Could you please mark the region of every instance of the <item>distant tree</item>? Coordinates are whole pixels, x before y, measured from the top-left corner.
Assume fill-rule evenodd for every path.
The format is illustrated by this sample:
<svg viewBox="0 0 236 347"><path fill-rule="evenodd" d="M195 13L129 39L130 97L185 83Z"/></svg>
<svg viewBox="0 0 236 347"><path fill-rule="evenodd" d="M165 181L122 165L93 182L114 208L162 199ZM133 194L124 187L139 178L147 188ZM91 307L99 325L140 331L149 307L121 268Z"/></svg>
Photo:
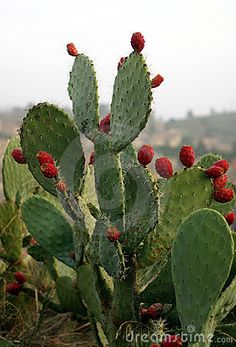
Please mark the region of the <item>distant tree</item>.
<svg viewBox="0 0 236 347"><path fill-rule="evenodd" d="M194 118L194 114L192 110L188 110L187 113L187 115L186 115L188 119L190 119Z"/></svg>

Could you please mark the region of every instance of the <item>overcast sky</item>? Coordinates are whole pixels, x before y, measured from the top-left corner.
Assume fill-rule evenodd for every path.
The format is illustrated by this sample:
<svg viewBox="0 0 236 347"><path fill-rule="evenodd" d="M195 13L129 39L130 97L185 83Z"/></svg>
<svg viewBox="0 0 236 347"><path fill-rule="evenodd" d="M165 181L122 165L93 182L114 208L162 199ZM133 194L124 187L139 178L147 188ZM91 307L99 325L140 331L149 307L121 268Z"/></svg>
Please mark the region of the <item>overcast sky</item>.
<svg viewBox="0 0 236 347"><path fill-rule="evenodd" d="M117 62L121 56L127 55L131 52L130 41L131 34L136 31L141 31L145 37L146 43L144 52L150 71L154 75L158 73L164 75L165 81L154 93L154 109L158 115L167 118L184 116L188 109L193 109L196 114L207 114L211 107L218 111L236 109L236 0L230 0L120 0L116 1L42 0L38 1L28 0L0 0L0 108L15 106L24 106L30 102L50 101L60 106L71 105L67 93L67 82L73 59L67 55L65 47L67 42L74 42L80 52L87 54L94 61L98 77L100 98L101 102L110 102L113 82L116 72Z"/></svg>

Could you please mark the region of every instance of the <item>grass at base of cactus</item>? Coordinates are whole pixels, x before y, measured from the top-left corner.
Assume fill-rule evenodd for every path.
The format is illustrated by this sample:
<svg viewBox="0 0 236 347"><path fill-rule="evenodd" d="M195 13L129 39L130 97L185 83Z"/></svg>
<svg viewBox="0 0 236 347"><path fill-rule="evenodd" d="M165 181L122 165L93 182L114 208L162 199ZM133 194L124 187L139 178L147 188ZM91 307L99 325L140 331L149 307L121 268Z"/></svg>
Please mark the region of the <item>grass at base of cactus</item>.
<svg viewBox="0 0 236 347"><path fill-rule="evenodd" d="M13 310L12 317L8 316L9 321L14 315L14 325L11 325L7 331L2 325L3 311L3 305L8 305L10 304L1 302L0 305L0 340L4 339L10 342L15 346L35 347L48 346L52 347L55 346L68 346L75 347L80 346L84 347L88 346L95 347L97 346L92 335L92 330L89 323L85 322L77 321L75 317L70 313L56 313L48 309L45 313L41 324L36 328L41 318L37 318L35 309L29 308L28 313L29 315L27 319L27 312L24 313L17 310L17 308L13 306ZM35 316L32 318L32 312L35 312ZM6 324L7 319L6 316L4 319Z"/></svg>

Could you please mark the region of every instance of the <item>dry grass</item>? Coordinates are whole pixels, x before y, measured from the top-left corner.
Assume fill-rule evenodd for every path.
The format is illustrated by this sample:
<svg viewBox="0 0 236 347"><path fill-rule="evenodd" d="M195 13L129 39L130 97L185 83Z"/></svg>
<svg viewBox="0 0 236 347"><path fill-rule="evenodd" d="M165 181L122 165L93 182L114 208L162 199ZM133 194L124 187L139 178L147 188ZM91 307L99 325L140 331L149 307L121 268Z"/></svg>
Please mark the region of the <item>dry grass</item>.
<svg viewBox="0 0 236 347"><path fill-rule="evenodd" d="M14 346L35 347L39 347L43 346L47 347L60 346L69 346L74 347L81 346L85 347L90 346L96 346L93 339L89 323L79 321L69 313L58 314L48 309L46 309L38 314L34 302L29 303L26 310L22 310L22 311L13 304L9 302L0 302L0 336L3 338L13 342Z"/></svg>

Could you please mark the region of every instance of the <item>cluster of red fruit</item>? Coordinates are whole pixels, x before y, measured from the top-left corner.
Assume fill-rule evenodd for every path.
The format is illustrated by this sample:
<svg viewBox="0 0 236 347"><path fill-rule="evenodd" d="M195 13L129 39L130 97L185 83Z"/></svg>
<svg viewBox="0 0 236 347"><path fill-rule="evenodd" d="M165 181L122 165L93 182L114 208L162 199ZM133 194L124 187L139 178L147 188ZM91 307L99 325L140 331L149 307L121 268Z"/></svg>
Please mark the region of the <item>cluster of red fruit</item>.
<svg viewBox="0 0 236 347"><path fill-rule="evenodd" d="M55 164L55 162L52 156L48 153L44 151L39 151L37 154L37 158L39 162L40 166L40 169L44 176L48 178L56 178L58 174L58 169Z"/></svg>
<svg viewBox="0 0 236 347"><path fill-rule="evenodd" d="M165 157L161 157L156 160L155 165L156 170L159 175L164 178L170 178L173 174L173 167L171 162L169 158ZM179 152L179 158L182 164L186 167L190 168L194 163L195 157L195 153L192 147L193 146L182 146ZM154 150L152 146L145 144L139 149L138 154L138 159L139 163L145 166L151 163L152 160L154 156Z"/></svg>
<svg viewBox="0 0 236 347"><path fill-rule="evenodd" d="M150 319L155 320L159 319L163 310L163 305L160 303L156 303L154 304L153 304L147 308L143 307L140 310L140 315L142 320L145 321L149 320Z"/></svg>
<svg viewBox="0 0 236 347"><path fill-rule="evenodd" d="M215 162L212 166L205 171L205 173L209 178L213 179L214 191L213 197L217 201L223 203L231 201L234 197L234 191L231 189L226 187L228 180L226 173L229 167L229 163L225 160L220 160ZM173 174L173 167L171 161L166 157L156 159L155 166L157 172L161 177L169 179ZM194 149L190 146L182 146L179 152L179 158L181 162L185 167L190 168L194 164L195 158L195 154ZM152 146L144 144L139 150L138 153L138 161L144 166L148 165L152 160L154 156L154 150ZM232 213L229 218L232 220Z"/></svg>
<svg viewBox="0 0 236 347"><path fill-rule="evenodd" d="M56 184L55 185L58 190L64 193L67 189L66 183L62 180L58 180L58 169L53 158L48 152L44 151L39 151L37 154L37 158L39 162L40 166L40 169L43 175L48 178L56 178L57 180ZM19 148L15 148L12 152L12 156L17 163L22 164L26 164L26 160L23 151Z"/></svg>
<svg viewBox="0 0 236 347"><path fill-rule="evenodd" d="M215 162L212 166L205 171L206 175L213 180L214 190L214 195L213 193L214 199L218 202L220 202L225 203L231 201L234 197L234 191L231 189L226 187L228 180L226 173L229 168L229 164L228 161L223 159L224 160L219 160Z"/></svg>
<svg viewBox="0 0 236 347"><path fill-rule="evenodd" d="M135 52L139 53L143 50L145 43L145 41L143 35L139 32L134 32L131 38L131 45ZM77 57L79 54L77 49L73 43L68 43L66 47L67 47L67 51L70 56ZM164 80L164 78L159 74L152 79L151 84L152 88L155 88L160 86L160 85ZM127 60L127 57L121 57L119 62L118 63L118 70L122 67Z"/></svg>
<svg viewBox="0 0 236 347"><path fill-rule="evenodd" d="M14 275L16 282L8 283L6 287L6 292L12 295L18 295L22 289L23 285L26 281L26 277L24 273L20 272L15 272Z"/></svg>

